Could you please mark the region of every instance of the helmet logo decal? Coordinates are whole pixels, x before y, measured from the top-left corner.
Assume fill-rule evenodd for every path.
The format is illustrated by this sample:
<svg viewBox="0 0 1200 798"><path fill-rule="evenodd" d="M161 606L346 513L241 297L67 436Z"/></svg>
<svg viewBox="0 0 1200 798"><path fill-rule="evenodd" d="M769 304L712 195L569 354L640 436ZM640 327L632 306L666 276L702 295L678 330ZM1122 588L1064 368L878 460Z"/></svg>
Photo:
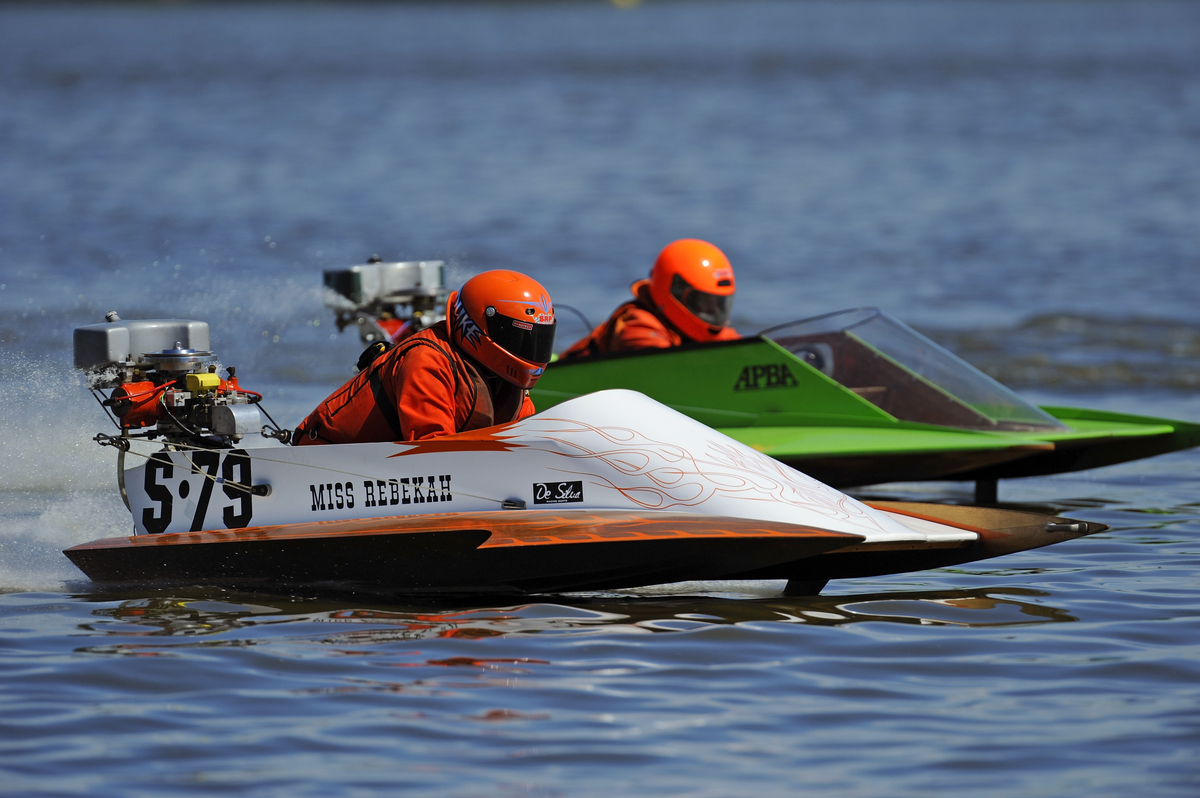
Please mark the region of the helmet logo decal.
<svg viewBox="0 0 1200 798"><path fill-rule="evenodd" d="M483 332L468 314L463 304L460 291L456 298L453 314L453 323L460 333L465 342L472 346L478 346L483 336Z"/></svg>
<svg viewBox="0 0 1200 798"><path fill-rule="evenodd" d="M536 367L531 369L527 368L518 368L511 364L505 364L505 369L510 376L516 379L521 379L526 375L532 376L535 380L543 374L545 369L544 367Z"/></svg>
<svg viewBox="0 0 1200 798"><path fill-rule="evenodd" d="M534 315L533 323L540 324L555 324L555 318L552 303L549 297L544 294L540 294L537 300L500 300L498 301L510 304L529 305L533 305L533 308L526 308L526 313L530 315Z"/></svg>
<svg viewBox="0 0 1200 798"><path fill-rule="evenodd" d="M533 330L533 325L529 323L518 320L513 320L512 325L517 328L529 331Z"/></svg>
<svg viewBox="0 0 1200 798"><path fill-rule="evenodd" d="M734 275L732 269L721 268L713 271L712 275L716 280L727 279L732 279Z"/></svg>

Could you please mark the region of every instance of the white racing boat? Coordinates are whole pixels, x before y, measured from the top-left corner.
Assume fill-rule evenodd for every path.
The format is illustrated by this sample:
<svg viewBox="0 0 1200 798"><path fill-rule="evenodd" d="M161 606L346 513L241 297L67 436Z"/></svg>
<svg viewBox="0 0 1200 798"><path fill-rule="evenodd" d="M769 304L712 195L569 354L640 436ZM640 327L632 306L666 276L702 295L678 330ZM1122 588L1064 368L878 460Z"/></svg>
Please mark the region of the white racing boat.
<svg viewBox="0 0 1200 798"><path fill-rule="evenodd" d="M216 374L205 323L179 320L114 321L75 330L76 365L89 371L93 388L115 415L120 434L96 436L99 443L117 447L119 483L133 518L132 536L98 540L66 550L65 554L94 581L328 587L396 592L542 592L628 587L676 581L743 578L788 579L788 593L817 593L828 579L916 570L989 557L1102 531L1103 525L1010 510L917 504L862 503L634 391L609 390L577 398L516 423L419 442L312 446L240 445L247 435L286 439L288 433L260 414L255 394ZM157 451L142 452L145 462L125 471L125 457L152 441Z"/></svg>

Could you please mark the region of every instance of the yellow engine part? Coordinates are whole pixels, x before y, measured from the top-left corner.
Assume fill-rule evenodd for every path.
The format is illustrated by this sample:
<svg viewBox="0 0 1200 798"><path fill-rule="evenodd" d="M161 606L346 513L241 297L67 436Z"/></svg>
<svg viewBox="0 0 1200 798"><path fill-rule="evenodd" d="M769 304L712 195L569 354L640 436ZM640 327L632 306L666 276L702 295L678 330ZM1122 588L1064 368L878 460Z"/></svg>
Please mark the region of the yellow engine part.
<svg viewBox="0 0 1200 798"><path fill-rule="evenodd" d="M214 391L218 389L220 384L220 379L218 375L214 373L187 373L185 382L186 390L196 394Z"/></svg>

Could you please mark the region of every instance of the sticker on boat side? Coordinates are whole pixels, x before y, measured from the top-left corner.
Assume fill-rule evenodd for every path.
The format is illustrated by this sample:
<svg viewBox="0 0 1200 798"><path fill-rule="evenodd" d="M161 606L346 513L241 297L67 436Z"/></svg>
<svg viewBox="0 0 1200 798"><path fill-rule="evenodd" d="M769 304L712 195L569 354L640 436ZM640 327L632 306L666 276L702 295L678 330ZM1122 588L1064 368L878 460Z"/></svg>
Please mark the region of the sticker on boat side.
<svg viewBox="0 0 1200 798"><path fill-rule="evenodd" d="M748 366L743 368L733 389L736 391L774 388L795 387L799 384L786 363Z"/></svg>
<svg viewBox="0 0 1200 798"><path fill-rule="evenodd" d="M542 483L534 483L534 504L553 504L579 502L583 502L583 481L572 481L570 482Z"/></svg>

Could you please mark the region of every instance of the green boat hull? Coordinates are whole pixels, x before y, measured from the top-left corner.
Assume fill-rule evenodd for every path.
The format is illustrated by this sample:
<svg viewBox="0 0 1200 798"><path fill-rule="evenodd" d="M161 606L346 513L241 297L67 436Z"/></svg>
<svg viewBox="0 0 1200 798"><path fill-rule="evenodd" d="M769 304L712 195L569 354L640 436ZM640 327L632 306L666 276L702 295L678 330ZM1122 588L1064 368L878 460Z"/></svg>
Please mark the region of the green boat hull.
<svg viewBox="0 0 1200 798"><path fill-rule="evenodd" d="M900 481L971 480L985 486L995 480L1084 470L1153 456L1200 445L1200 424L1143 416L1066 407L1041 408L1063 426L996 424L978 429L978 414L911 372L893 368L905 385L886 401L879 399L888 386L846 387L770 338L758 336L737 341L621 354L551 364L531 393L539 411L574 397L609 388L636 390L836 488ZM935 408L950 421L975 424L977 428L904 420L897 415L926 416ZM989 498L986 486L980 498Z"/></svg>

